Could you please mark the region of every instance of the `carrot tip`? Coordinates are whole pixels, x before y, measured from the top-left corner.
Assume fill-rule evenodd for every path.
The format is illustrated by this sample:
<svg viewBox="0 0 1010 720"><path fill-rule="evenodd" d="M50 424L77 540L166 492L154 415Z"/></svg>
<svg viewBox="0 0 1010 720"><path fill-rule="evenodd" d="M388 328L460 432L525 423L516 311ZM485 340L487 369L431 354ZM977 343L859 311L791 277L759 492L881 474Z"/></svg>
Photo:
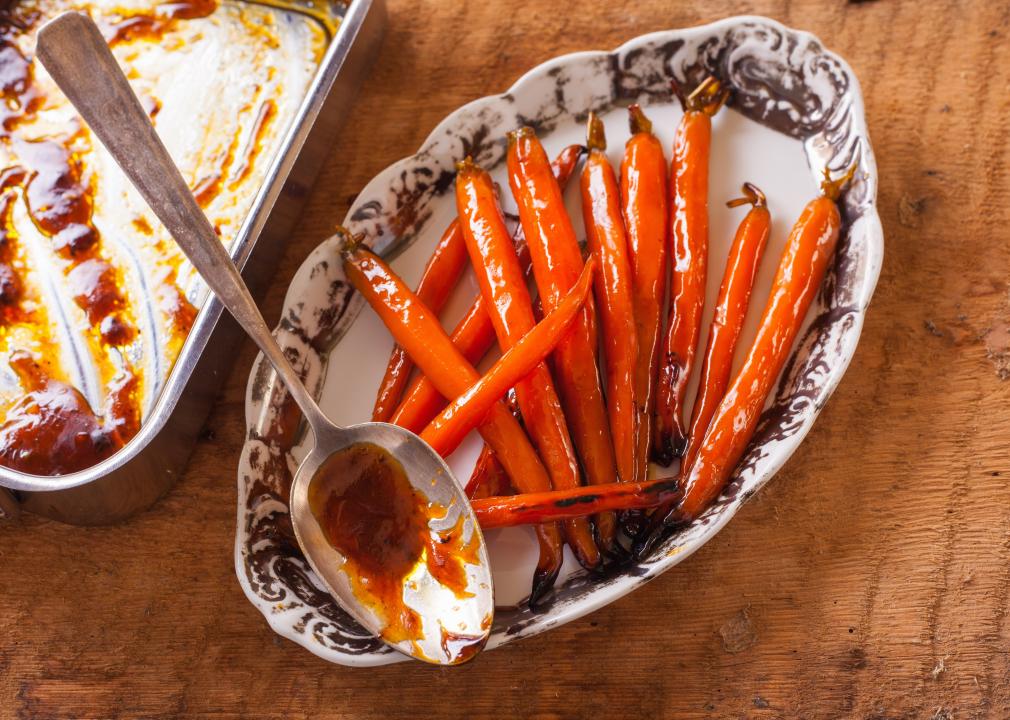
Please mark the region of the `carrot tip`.
<svg viewBox="0 0 1010 720"><path fill-rule="evenodd" d="M636 103L629 106L629 123L631 134L637 134L642 133L651 134L652 130L652 124L641 108L639 104Z"/></svg>
<svg viewBox="0 0 1010 720"><path fill-rule="evenodd" d="M657 544L669 530L688 523L689 519L682 511L675 507L663 513L662 508L652 516L651 521L644 532L637 537L632 545L632 555L636 560L641 561L650 554Z"/></svg>
<svg viewBox="0 0 1010 720"><path fill-rule="evenodd" d="M843 175L833 181L829 170L826 166L823 171L824 178L821 184L821 191L824 196L833 201L837 201L843 188L854 176L858 167L858 161L854 161L852 165L847 169Z"/></svg>
<svg viewBox="0 0 1010 720"><path fill-rule="evenodd" d="M606 142L605 129L602 121L595 112L590 112L587 123L587 147L590 151L597 150L606 150Z"/></svg>
<svg viewBox="0 0 1010 720"><path fill-rule="evenodd" d="M749 204L756 208L767 207L767 199L763 192L755 185L746 181L742 188L743 197L738 198L731 200L726 203L727 207L732 208L747 204Z"/></svg>
<svg viewBox="0 0 1010 720"><path fill-rule="evenodd" d="M552 588L560 571L560 563L555 567L542 569L538 567L535 571L533 579L531 593L528 600L528 605L531 611L535 612L538 604Z"/></svg>

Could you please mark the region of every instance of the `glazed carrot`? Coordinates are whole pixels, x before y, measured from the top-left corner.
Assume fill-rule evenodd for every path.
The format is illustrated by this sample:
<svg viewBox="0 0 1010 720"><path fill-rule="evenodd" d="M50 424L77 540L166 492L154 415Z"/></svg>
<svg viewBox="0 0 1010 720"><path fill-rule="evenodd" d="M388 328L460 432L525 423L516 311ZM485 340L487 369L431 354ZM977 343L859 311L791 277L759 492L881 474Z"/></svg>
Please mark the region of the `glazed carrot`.
<svg viewBox="0 0 1010 720"><path fill-rule="evenodd" d="M764 194L754 185L747 183L743 186L744 197L727 203L730 208L749 203L753 206L740 225L730 250L708 338L699 387L692 414L688 446L683 459L683 468L691 467L709 424L729 384L736 346L742 329L760 260L769 235L771 219Z"/></svg>
<svg viewBox="0 0 1010 720"><path fill-rule="evenodd" d="M590 258L578 283L566 296L555 310L534 326L513 345L502 356L479 380L444 409L419 435L443 457L454 451L465 436L480 423L492 405L497 402L514 386L521 387L524 379L539 366L552 350L579 312L588 295L594 273L595 261Z"/></svg>
<svg viewBox="0 0 1010 720"><path fill-rule="evenodd" d="M412 383L405 394L405 398L389 421L418 433L448 403L422 375ZM478 363L495 343L494 329L484 306L483 299L479 295L452 334L453 341L472 365ZM561 185L566 185L584 149L581 145L572 145L563 149L552 164L551 170ZM530 272L529 254L519 226L514 237L520 261L526 274Z"/></svg>
<svg viewBox="0 0 1010 720"><path fill-rule="evenodd" d="M426 266L415 291L418 297L436 314L441 310L459 278L467 260L466 250L460 230L458 220L454 219L447 227ZM399 345L394 345L385 373L380 383L372 413L372 420L378 422L388 422L400 402L414 366L406 352Z"/></svg>
<svg viewBox="0 0 1010 720"><path fill-rule="evenodd" d="M482 498L509 494L511 485L507 475L495 456L493 450L485 443L479 456L473 472L465 488L468 498L472 500Z"/></svg>
<svg viewBox="0 0 1010 720"><path fill-rule="evenodd" d="M683 496L679 481L673 477L634 483L612 483L604 485L500 497L490 497L473 500L472 505L482 529L563 520L603 512L609 512L656 507L665 503L676 502Z"/></svg>
<svg viewBox="0 0 1010 720"><path fill-rule="evenodd" d="M668 327L659 372L652 441L652 457L658 464L667 465L684 452L687 438L684 415L685 396L699 340L706 289L708 243L708 184L711 135L711 118L725 102L727 93L714 78L709 77L687 98L675 87L685 111L675 137L671 175L672 193L671 222L673 265Z"/></svg>
<svg viewBox="0 0 1010 720"><path fill-rule="evenodd" d="M489 174L468 159L457 165L456 189L457 209L463 235L482 296L487 303L500 347L509 349L536 325L526 280L498 204L496 188ZM540 362L515 387L524 423L548 470L555 490L579 487L581 480L577 459L551 375L545 363ZM599 563L600 557L587 520L577 519L565 522L567 540L582 564L591 568ZM552 310L561 308L561 301Z"/></svg>
<svg viewBox="0 0 1010 720"><path fill-rule="evenodd" d="M582 266L582 255L558 184L552 177L544 151L532 128L522 128L510 134L507 158L510 186L518 205L520 220L531 254L535 279L545 310L550 311L559 301L562 294L574 285ZM595 309L587 304L582 314L561 342L553 355L557 385L578 452L589 483L595 485L613 482L616 476L614 453L596 360L595 329ZM616 534L615 515L605 511L596 517L597 528L604 550L613 550Z"/></svg>
<svg viewBox="0 0 1010 720"><path fill-rule="evenodd" d="M404 400L388 422L418 433L445 407L448 401L439 393L434 384L424 375L420 375L412 383L405 394ZM475 365L483 358L495 343L495 332L483 299L478 297L452 332L451 341L469 363Z"/></svg>
<svg viewBox="0 0 1010 720"><path fill-rule="evenodd" d="M660 353L663 302L666 291L668 214L667 168L662 146L651 130L651 123L637 104L629 107L631 137L627 142L621 168L621 187L622 209L628 240L633 282L634 309L638 347L635 383L635 392L639 421L636 449L636 472L640 479L646 479L651 433L651 420Z"/></svg>
<svg viewBox="0 0 1010 720"><path fill-rule="evenodd" d="M588 154L581 180L582 205L588 245L599 266L595 281L595 296L602 327L605 356L607 408L619 480L632 483L640 479L636 459L638 424L639 417L635 400L635 382L638 357L638 343L635 324L631 269L628 254L628 242L620 207L620 194L616 176L605 153L606 143L603 123L595 113L589 113L587 139Z"/></svg>
<svg viewBox="0 0 1010 720"><path fill-rule="evenodd" d="M654 513L652 523L646 534L636 542L635 552L640 556L649 551L665 527L694 519L716 498L743 455L752 437L766 400L787 359L810 306L822 282L839 236L841 217L836 201L843 186L855 172L854 166L840 179L832 181L826 171L821 195L806 206L787 240L755 340L739 373L735 376L710 423L694 460L685 473L685 495L679 505L661 508Z"/></svg>
<svg viewBox="0 0 1010 720"><path fill-rule="evenodd" d="M392 334L443 395L456 397L479 380L479 374L452 343L438 319L385 263L355 240L348 238L342 249L344 271L349 281L365 298ZM480 428L481 435L495 451L516 487L528 493L550 490L550 478L522 429L503 403L499 402L492 406ZM560 529L554 524L544 524L537 527L540 553L530 598L531 606L551 587L562 562Z"/></svg>

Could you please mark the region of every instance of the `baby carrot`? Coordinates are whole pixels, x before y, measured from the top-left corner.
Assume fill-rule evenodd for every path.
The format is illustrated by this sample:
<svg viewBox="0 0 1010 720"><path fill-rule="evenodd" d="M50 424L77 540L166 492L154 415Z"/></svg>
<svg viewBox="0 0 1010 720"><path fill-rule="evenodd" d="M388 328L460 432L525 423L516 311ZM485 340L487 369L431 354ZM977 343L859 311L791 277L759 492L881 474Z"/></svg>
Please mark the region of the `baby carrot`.
<svg viewBox="0 0 1010 720"><path fill-rule="evenodd" d="M673 265L668 327L660 367L653 427L652 454L654 461L667 466L685 450L684 402L699 339L706 289L708 242L708 184L711 135L711 119L724 103L728 94L716 79L709 77L685 99L675 87L685 112L675 136L671 176L673 196L671 222Z"/></svg>
<svg viewBox="0 0 1010 720"><path fill-rule="evenodd" d="M423 375L414 380L405 394L405 398L393 415L390 422L418 433L448 403ZM470 363L475 364L492 348L495 339L494 330L482 297L478 296L452 334L453 341ZM572 145L563 149L551 165L552 172L562 186L567 184L584 149L581 145ZM528 249L522 237L521 225L516 231L514 238L519 258L526 275L531 271Z"/></svg>
<svg viewBox="0 0 1010 720"><path fill-rule="evenodd" d="M510 133L507 159L510 187L517 202L521 224L531 253L534 274L544 308L549 311L559 302L561 295L575 284L582 265L582 255L558 184L551 174L546 155L533 130L527 127ZM595 485L612 482L617 475L614 453L596 360L595 329L595 310L588 304L553 354L557 385L576 446L589 483ZM616 534L616 522L613 512L603 512L596 517L597 528L603 548L613 550Z"/></svg>
<svg viewBox="0 0 1010 720"><path fill-rule="evenodd" d="M730 208L749 203L753 206L740 225L730 250L709 334L698 393L692 414L688 445L683 461L683 468L691 467L705 433L729 383L736 346L742 329L760 260L769 235L771 219L764 194L754 185L747 183L743 186L744 197L727 203Z"/></svg>
<svg viewBox="0 0 1010 720"><path fill-rule="evenodd" d="M455 218L444 232L425 268L416 290L417 295L436 315L443 307L465 266L467 256L458 222ZM406 352L399 345L394 345L385 373L380 383L372 414L372 421L385 422L390 419L401 400L414 366Z"/></svg>
<svg viewBox="0 0 1010 720"><path fill-rule="evenodd" d="M419 435L442 456L446 456L455 450L468 432L478 425L492 405L503 397L511 387L518 386L547 357L581 309L590 289L595 261L590 258L579 281L556 308L521 337L479 380L444 409Z"/></svg>
<svg viewBox="0 0 1010 720"><path fill-rule="evenodd" d="M342 249L344 271L349 281L364 297L386 326L443 396L458 396L479 380L479 374L452 343L438 319L382 260L354 240L348 240ZM497 402L492 407L479 429L504 466L515 486L523 491L536 492L550 490L550 478L522 429L503 403ZM550 588L557 576L562 560L560 531L555 524L542 524L537 529L540 551L530 599L531 607Z"/></svg>
<svg viewBox="0 0 1010 720"><path fill-rule="evenodd" d="M651 528L636 542L635 551L640 557L648 552L667 526L693 520L717 497L743 455L752 437L768 396L785 363L811 304L822 282L839 236L841 217L836 201L843 186L856 171L854 166L839 180L831 180L826 171L821 195L806 206L787 240L755 340L740 371L733 380L709 425L693 462L685 471L685 496L678 506L654 512Z"/></svg>
<svg viewBox="0 0 1010 720"><path fill-rule="evenodd" d="M509 349L535 326L531 300L523 272L498 204L496 188L489 174L468 159L457 165L456 190L457 206L462 232L481 293L488 306L500 348ZM577 487L581 484L577 459L550 373L542 361L514 386L524 422L548 470L555 490ZM589 568L597 565L600 558L588 522L582 518L564 523L569 543L581 563ZM561 308L560 302L551 309Z"/></svg>
<svg viewBox="0 0 1010 720"><path fill-rule="evenodd" d="M627 483L622 482L563 490L476 499L471 502L482 529L569 519L595 513L650 508L666 503L677 502L683 495L678 479L665 478L641 482Z"/></svg>
<svg viewBox="0 0 1010 720"><path fill-rule="evenodd" d="M388 422L403 427L418 434L445 406L448 402L438 391L432 381L422 374L413 381L405 394L404 399ZM452 332L451 341L469 363L475 365L483 358L495 343L495 332L483 299L478 297Z"/></svg>
<svg viewBox="0 0 1010 720"><path fill-rule="evenodd" d="M595 282L595 297L601 320L606 364L606 392L609 421L619 479L625 482L639 481L636 458L638 414L635 401L635 378L638 359L638 344L635 326L631 269L628 257L628 242L620 207L620 196L617 178L605 154L606 142L603 123L595 113L589 113L587 142L588 154L581 181L582 205L588 245L599 266Z"/></svg>
<svg viewBox="0 0 1010 720"><path fill-rule="evenodd" d="M635 383L635 396L639 419L635 458L638 479L646 479L651 433L651 419L655 396L655 386L659 362L662 327L663 300L666 292L668 214L667 168L662 146L652 131L650 122L637 104L629 107L632 137L627 142L621 168L621 187L622 209L628 240L633 282L634 309L638 347Z"/></svg>

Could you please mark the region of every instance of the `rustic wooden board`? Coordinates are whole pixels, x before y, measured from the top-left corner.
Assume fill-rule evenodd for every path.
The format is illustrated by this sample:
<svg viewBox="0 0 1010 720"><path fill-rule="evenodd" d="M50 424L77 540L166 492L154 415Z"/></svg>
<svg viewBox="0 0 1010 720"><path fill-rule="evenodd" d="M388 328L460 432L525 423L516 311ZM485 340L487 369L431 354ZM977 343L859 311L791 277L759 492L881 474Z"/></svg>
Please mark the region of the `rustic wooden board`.
<svg viewBox="0 0 1010 720"><path fill-rule="evenodd" d="M303 257L344 213L354 192L385 165L413 151L438 120L461 103L506 87L526 69L562 52L607 48L646 31L697 24L740 12L765 14L813 32L850 61L863 83L880 170L880 202L887 242L885 267L858 352L848 375L797 455L712 543L656 582L583 620L482 657L470 666L443 671L411 664L364 671L330 666L274 635L243 596L232 571L235 469L243 434L243 391L254 351L246 344L185 478L157 508L118 528L78 529L32 518L0 529L0 715L11 717L441 717L1004 718L1010 716L1008 589L1010 585L1010 294L1010 177L1010 13L1004 3L788 0L604 3L431 3L390 0L390 28L380 61L356 108L358 120L335 147L268 297L268 316L276 317L285 287Z"/></svg>

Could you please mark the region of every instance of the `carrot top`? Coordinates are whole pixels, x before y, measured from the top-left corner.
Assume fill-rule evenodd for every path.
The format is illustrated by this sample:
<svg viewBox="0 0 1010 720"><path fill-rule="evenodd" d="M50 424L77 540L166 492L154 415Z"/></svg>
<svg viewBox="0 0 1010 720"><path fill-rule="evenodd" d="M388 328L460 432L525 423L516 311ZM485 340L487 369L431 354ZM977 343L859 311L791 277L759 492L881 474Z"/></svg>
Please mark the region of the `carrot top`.
<svg viewBox="0 0 1010 720"><path fill-rule="evenodd" d="M605 130L603 122L595 112L590 112L587 123L587 146L590 151L597 150L602 151L606 149L606 141Z"/></svg>
<svg viewBox="0 0 1010 720"><path fill-rule="evenodd" d="M823 179L821 185L821 190L824 197L836 202L843 188L854 176L858 166L858 162L853 162L843 175L836 179L832 179L829 169L826 166L823 171Z"/></svg>
<svg viewBox="0 0 1010 720"><path fill-rule="evenodd" d="M642 133L651 134L652 130L652 123L645 114L639 104L635 103L628 107L629 115L629 123L631 134L637 134Z"/></svg>
<svg viewBox="0 0 1010 720"><path fill-rule="evenodd" d="M723 86L719 80L712 76L707 76L690 94L685 95L682 89L675 80L671 80L672 89L680 102L684 112L701 112L710 117L715 115L725 103L729 96L730 92L729 88Z"/></svg>
<svg viewBox="0 0 1010 720"><path fill-rule="evenodd" d="M757 208L767 206L767 199L763 192L756 186L748 182L744 182L742 189L743 197L738 198L731 200L726 203L727 207L734 208L742 205L749 204Z"/></svg>

